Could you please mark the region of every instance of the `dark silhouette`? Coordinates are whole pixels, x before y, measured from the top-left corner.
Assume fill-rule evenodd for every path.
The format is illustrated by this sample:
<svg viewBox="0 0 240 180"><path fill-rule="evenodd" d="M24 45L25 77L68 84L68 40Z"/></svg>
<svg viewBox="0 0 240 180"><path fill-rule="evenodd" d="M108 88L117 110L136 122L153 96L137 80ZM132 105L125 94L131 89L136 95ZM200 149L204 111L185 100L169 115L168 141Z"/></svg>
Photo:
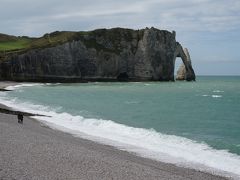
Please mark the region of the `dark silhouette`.
<svg viewBox="0 0 240 180"><path fill-rule="evenodd" d="M128 76L127 72L122 72L124 73L120 73L117 77L117 80L120 81L128 81L129 80L129 76Z"/></svg>
<svg viewBox="0 0 240 180"><path fill-rule="evenodd" d="M21 123L22 125L23 121L23 115L21 114L19 114L17 115L18 119L18 123Z"/></svg>

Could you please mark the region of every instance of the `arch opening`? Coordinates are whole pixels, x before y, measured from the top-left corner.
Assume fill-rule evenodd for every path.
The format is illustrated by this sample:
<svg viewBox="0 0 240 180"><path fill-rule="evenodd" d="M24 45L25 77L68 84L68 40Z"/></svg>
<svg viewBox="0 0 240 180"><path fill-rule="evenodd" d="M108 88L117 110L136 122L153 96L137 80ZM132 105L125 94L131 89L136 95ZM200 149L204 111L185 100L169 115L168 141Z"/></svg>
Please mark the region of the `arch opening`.
<svg viewBox="0 0 240 180"><path fill-rule="evenodd" d="M184 67L185 69L185 66L182 59L180 58L182 57L176 57L174 64L174 80L179 80L177 79L181 70L182 72Z"/></svg>
<svg viewBox="0 0 240 180"><path fill-rule="evenodd" d="M172 71L177 71L176 80L180 80L195 81L195 74L193 68L192 70L191 59L188 51L185 47L184 50L180 44L178 44L177 49L176 48L173 64L174 62L174 70ZM181 58L182 61L179 61L183 63L181 64L179 69L175 68L176 59L178 58Z"/></svg>

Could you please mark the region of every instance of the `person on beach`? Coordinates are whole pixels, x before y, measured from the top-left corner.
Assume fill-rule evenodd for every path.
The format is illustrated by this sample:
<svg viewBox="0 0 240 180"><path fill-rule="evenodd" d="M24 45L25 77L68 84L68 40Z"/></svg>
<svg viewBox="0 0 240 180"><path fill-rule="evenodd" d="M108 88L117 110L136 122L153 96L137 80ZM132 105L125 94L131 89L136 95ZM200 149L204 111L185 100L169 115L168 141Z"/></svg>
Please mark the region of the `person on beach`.
<svg viewBox="0 0 240 180"><path fill-rule="evenodd" d="M22 125L23 121L23 115L21 114L19 114L17 115L18 119L18 123L21 123Z"/></svg>

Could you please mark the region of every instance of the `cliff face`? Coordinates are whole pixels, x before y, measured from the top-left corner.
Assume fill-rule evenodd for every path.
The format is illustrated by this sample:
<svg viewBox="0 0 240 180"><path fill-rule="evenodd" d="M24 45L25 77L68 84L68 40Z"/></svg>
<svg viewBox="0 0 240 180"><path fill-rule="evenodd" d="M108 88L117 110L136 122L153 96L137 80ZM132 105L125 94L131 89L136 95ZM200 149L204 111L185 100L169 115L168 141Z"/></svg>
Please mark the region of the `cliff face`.
<svg viewBox="0 0 240 180"><path fill-rule="evenodd" d="M104 80L108 81L113 80L140 81L147 80L174 81L174 67L176 57L181 57L186 68L186 74L185 79L189 81L195 80L195 75L191 65L187 59L187 56L183 50L182 46L175 40L175 32L171 33L153 28L140 30L135 30L117 28L108 30L104 29L96 30L77 37L72 40L56 46L29 50L23 53L18 53L7 57L0 65L0 77L5 80L26 81L75 81Z"/></svg>

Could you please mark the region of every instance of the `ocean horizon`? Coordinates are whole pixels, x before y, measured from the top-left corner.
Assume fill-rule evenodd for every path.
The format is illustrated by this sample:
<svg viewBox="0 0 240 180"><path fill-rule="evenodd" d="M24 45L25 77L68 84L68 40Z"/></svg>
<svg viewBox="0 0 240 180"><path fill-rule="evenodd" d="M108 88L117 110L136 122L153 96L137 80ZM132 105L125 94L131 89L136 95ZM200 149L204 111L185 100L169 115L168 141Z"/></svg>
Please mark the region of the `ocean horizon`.
<svg viewBox="0 0 240 180"><path fill-rule="evenodd" d="M93 140L102 143L112 145L120 149L135 153L141 156L161 161L172 163L186 167L192 167L196 169L208 172L213 172L217 174L234 174L240 178L240 125L239 121L240 113L240 76L198 76L196 82L187 82L183 81L169 82L104 82L68 84L56 84L26 83L6 88L15 91L4 92L0 92L0 102L5 105L23 111L51 116L52 117L33 117L53 128L67 132L77 136Z"/></svg>

